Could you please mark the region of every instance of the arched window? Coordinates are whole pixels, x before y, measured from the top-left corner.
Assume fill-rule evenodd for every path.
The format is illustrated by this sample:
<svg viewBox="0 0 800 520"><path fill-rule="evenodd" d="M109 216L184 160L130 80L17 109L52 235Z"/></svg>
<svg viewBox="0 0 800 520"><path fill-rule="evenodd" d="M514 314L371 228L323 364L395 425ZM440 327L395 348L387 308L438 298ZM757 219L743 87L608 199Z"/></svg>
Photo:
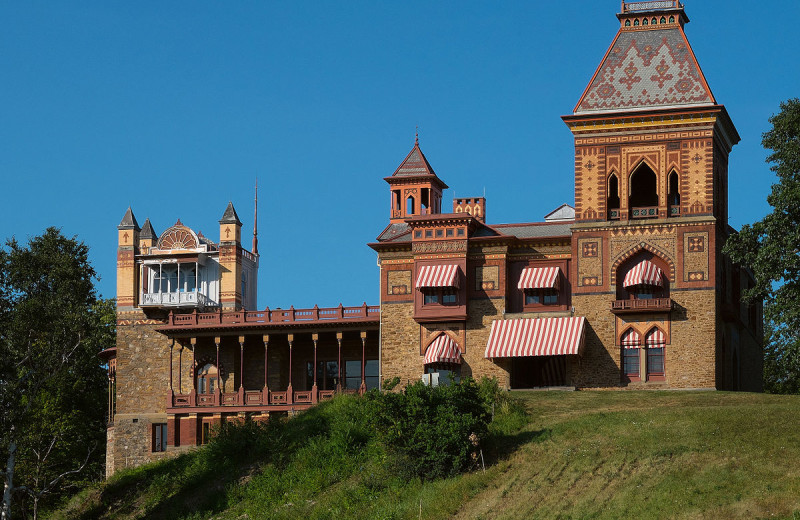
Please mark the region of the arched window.
<svg viewBox="0 0 800 520"><path fill-rule="evenodd" d="M631 24L629 19L625 21L625 27L630 27Z"/></svg>
<svg viewBox="0 0 800 520"><path fill-rule="evenodd" d="M642 21L642 25L644 26L648 25L648 20L649 19L645 18Z"/></svg>
<svg viewBox="0 0 800 520"><path fill-rule="evenodd" d="M401 208L401 199L400 190L391 190L392 203L392 207L393 211L400 212Z"/></svg>
<svg viewBox="0 0 800 520"><path fill-rule="evenodd" d="M617 272L617 300L645 300L669 298L669 268L667 263L649 251L640 251L618 267Z"/></svg>
<svg viewBox="0 0 800 520"><path fill-rule="evenodd" d="M635 26L639 26L640 24L638 19L635 19L633 25Z"/></svg>
<svg viewBox="0 0 800 520"><path fill-rule="evenodd" d="M651 21L651 25L657 25L657 18L655 17L653 17Z"/></svg>
<svg viewBox="0 0 800 520"><path fill-rule="evenodd" d="M660 20L660 24L665 24L666 22L666 18L662 16Z"/></svg>
<svg viewBox="0 0 800 520"><path fill-rule="evenodd" d="M643 161L633 173L630 178L630 188L629 207L632 218L654 218L658 216L658 199L657 176L653 170Z"/></svg>
<svg viewBox="0 0 800 520"><path fill-rule="evenodd" d="M626 331L621 337L622 355L622 364L623 374L629 379L638 380L640 373L640 360L641 338L639 334L636 330L631 328Z"/></svg>
<svg viewBox="0 0 800 520"><path fill-rule="evenodd" d="M618 219L619 217L620 200L619 193L619 182L616 174L612 173L609 177L608 181L607 196L607 208L609 212L608 219Z"/></svg>
<svg viewBox="0 0 800 520"><path fill-rule="evenodd" d="M670 16L669 18L669 22L674 24L675 20L674 16Z"/></svg>
<svg viewBox="0 0 800 520"><path fill-rule="evenodd" d="M669 176L668 203L670 207L670 215L680 215L680 199L679 180L677 172L673 170Z"/></svg>
<svg viewBox="0 0 800 520"><path fill-rule="evenodd" d="M415 201L413 197L409 196L406 201L407 205L406 213L407 217L415 214Z"/></svg>
<svg viewBox="0 0 800 520"><path fill-rule="evenodd" d="M661 379L665 376L664 355L664 349L666 341L664 332L655 327L647 333L645 340L645 344L647 352L647 376L648 380L656 379L655 380Z"/></svg>
<svg viewBox="0 0 800 520"><path fill-rule="evenodd" d="M215 392L218 387L218 372L217 368L214 364L208 363L197 371L197 394L211 394Z"/></svg>

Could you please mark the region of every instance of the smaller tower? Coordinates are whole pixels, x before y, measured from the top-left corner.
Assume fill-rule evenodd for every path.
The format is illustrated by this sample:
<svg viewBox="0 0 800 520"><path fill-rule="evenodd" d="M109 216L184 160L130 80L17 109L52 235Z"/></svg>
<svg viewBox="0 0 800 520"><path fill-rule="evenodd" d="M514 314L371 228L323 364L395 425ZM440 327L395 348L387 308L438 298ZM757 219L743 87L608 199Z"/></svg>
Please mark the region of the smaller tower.
<svg viewBox="0 0 800 520"><path fill-rule="evenodd" d="M466 213L474 217L481 222L485 223L486 209L486 201L485 197L474 197L472 198L459 198L453 199L453 213Z"/></svg>
<svg viewBox="0 0 800 520"><path fill-rule="evenodd" d="M151 247L155 247L158 237L148 217L142 227L139 237L139 250L143 253L147 253Z"/></svg>
<svg viewBox="0 0 800 520"><path fill-rule="evenodd" d="M220 265L220 303L223 309L242 309L242 292L241 288L242 270L241 230L242 224L231 201L227 207L222 217L219 221L220 227L219 257Z"/></svg>
<svg viewBox="0 0 800 520"><path fill-rule="evenodd" d="M138 250L140 228L130 206L118 226L117 280L117 311L132 310L136 304L136 295L138 291L135 264L135 256Z"/></svg>
<svg viewBox="0 0 800 520"><path fill-rule="evenodd" d="M412 149L401 164L391 176L384 179L389 183L391 191L391 204L390 219L391 223L399 223L408 218L421 215L441 214L442 191L448 187L435 173L422 152L417 138Z"/></svg>

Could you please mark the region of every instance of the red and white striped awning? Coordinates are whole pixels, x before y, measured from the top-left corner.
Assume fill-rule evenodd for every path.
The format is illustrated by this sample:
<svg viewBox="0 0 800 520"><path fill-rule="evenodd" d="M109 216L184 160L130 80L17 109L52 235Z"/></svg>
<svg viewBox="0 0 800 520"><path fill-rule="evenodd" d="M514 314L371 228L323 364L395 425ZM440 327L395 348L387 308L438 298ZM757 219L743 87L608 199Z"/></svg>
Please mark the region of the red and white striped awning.
<svg viewBox="0 0 800 520"><path fill-rule="evenodd" d="M647 347L662 347L666 344L666 340L664 332L657 328L648 333L645 340Z"/></svg>
<svg viewBox="0 0 800 520"><path fill-rule="evenodd" d="M626 288L639 285L661 286L663 282L663 271L654 264L647 260L643 260L632 268L626 275L622 284Z"/></svg>
<svg viewBox="0 0 800 520"><path fill-rule="evenodd" d="M495 320L492 325L485 354L485 358L562 355L577 355L581 353L584 341L585 317L565 317L556 318Z"/></svg>
<svg viewBox="0 0 800 520"><path fill-rule="evenodd" d="M453 287L456 288L459 286L459 267L455 264L443 264L439 265L428 265L420 267L417 277L415 288Z"/></svg>
<svg viewBox="0 0 800 520"><path fill-rule="evenodd" d="M557 288L559 279L560 268L556 266L552 267L526 268L522 271L518 285L518 289L553 289Z"/></svg>
<svg viewBox="0 0 800 520"><path fill-rule="evenodd" d="M621 341L623 348L627 349L640 348L641 346L641 336L635 329L630 329L622 335Z"/></svg>
<svg viewBox="0 0 800 520"><path fill-rule="evenodd" d="M424 364L441 363L461 363L461 353L459 347L451 337L444 333L435 338L427 348L424 360Z"/></svg>

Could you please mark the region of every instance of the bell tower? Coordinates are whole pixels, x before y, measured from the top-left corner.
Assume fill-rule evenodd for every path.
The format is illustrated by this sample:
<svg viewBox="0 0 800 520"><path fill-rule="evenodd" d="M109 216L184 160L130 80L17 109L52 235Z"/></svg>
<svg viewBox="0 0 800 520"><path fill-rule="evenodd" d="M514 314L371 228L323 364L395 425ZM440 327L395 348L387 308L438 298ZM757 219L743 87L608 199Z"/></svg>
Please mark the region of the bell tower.
<svg viewBox="0 0 800 520"><path fill-rule="evenodd" d="M407 218L422 215L441 214L442 192L448 187L435 173L419 147L419 140L417 135L413 148L393 174L385 179L390 186L391 196L390 223L402 223Z"/></svg>
<svg viewBox="0 0 800 520"><path fill-rule="evenodd" d="M620 373L618 382L609 380L602 384L688 386L699 383L720 388L723 384L718 368L725 355L722 321L704 318L704 309L717 309L725 275L721 249L727 235L727 168L729 152L740 139L725 108L716 101L683 30L689 19L679 0L622 2L617 33L570 115L562 116L575 138L575 224L572 229L573 301L576 315L586 316L595 322L606 322L613 316L614 327L597 331L588 363L615 363Z"/></svg>

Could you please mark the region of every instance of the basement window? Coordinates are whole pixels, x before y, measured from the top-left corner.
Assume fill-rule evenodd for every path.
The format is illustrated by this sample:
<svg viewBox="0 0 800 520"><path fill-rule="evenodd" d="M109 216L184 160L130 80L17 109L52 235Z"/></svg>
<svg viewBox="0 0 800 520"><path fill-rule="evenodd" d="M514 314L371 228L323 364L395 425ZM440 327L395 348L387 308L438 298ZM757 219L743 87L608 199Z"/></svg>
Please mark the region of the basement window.
<svg viewBox="0 0 800 520"><path fill-rule="evenodd" d="M151 452L165 452L167 448L167 423L154 423L152 426L152 441Z"/></svg>

